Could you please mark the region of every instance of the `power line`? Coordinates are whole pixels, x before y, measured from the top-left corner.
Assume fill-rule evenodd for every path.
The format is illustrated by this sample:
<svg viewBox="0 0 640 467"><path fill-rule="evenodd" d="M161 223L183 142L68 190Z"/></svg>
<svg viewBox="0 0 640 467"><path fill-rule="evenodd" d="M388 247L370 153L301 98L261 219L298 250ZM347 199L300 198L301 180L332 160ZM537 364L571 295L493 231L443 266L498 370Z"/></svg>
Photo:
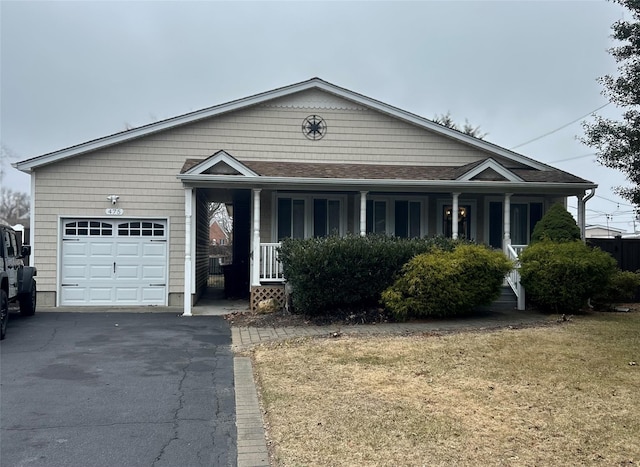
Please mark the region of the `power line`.
<svg viewBox="0 0 640 467"><path fill-rule="evenodd" d="M636 206L613 200L610 199L599 195L595 195L595 197L617 204L618 206L622 205L623 206L630 207L634 208Z"/></svg>
<svg viewBox="0 0 640 467"><path fill-rule="evenodd" d="M612 102L607 102L607 103L588 113L568 123L553 130L542 135L520 144L509 148L512 150L528 144L543 138L563 129L575 123L600 110L609 105Z"/></svg>
<svg viewBox="0 0 640 467"><path fill-rule="evenodd" d="M557 163L574 160L588 157L597 155L595 154L597 153L591 153L583 155L580 156L576 156L559 160L547 162L549 164Z"/></svg>

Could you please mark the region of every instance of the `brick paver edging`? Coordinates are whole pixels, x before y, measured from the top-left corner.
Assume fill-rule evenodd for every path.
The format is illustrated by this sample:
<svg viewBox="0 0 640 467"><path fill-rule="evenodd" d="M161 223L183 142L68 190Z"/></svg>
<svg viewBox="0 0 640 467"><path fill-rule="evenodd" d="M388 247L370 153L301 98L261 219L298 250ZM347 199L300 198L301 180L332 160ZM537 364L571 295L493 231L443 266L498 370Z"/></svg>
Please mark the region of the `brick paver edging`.
<svg viewBox="0 0 640 467"><path fill-rule="evenodd" d="M269 459L265 436L263 421L253 376L251 359L247 357L234 357L234 372L236 403L237 449L237 467L269 467Z"/></svg>

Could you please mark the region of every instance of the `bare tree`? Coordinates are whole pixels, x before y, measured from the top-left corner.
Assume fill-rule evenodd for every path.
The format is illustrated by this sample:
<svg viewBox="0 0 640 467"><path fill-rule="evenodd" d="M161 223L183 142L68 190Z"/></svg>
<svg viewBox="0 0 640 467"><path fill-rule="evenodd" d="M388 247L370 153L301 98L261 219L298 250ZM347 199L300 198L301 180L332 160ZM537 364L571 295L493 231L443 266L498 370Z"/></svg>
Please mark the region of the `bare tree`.
<svg viewBox="0 0 640 467"><path fill-rule="evenodd" d="M484 139L488 133L484 133L480 131L480 126L475 126L471 125L467 119L465 119L465 124L461 127L455 122L451 116L450 112L445 113L447 114L436 115L433 120L434 122L449 128L456 130L473 137L480 139Z"/></svg>
<svg viewBox="0 0 640 467"><path fill-rule="evenodd" d="M25 222L29 218L30 202L30 198L26 193L14 191L8 188L2 187L0 190L0 218L12 225Z"/></svg>
<svg viewBox="0 0 640 467"><path fill-rule="evenodd" d="M216 222L227 236L230 237L232 232L232 218L230 217L225 203L214 202L209 204L209 224Z"/></svg>

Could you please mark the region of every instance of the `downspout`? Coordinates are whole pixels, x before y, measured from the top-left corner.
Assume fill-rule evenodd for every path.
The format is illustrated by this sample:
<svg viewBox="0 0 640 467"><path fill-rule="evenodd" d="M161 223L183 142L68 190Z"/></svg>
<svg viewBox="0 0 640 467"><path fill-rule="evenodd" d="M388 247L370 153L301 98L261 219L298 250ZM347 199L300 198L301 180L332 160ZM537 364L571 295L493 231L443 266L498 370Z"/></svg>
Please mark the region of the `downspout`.
<svg viewBox="0 0 640 467"><path fill-rule="evenodd" d="M596 188L592 188L590 192L586 195L580 199L579 203L578 218L579 226L582 240L585 241L586 229L586 204L588 200L595 196Z"/></svg>

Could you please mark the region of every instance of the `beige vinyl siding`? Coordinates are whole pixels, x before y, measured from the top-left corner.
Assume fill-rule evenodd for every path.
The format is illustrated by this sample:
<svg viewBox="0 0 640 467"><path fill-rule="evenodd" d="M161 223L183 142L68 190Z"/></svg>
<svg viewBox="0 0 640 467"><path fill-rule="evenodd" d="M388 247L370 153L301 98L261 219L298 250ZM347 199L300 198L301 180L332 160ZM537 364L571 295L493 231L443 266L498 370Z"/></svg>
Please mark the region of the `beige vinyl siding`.
<svg viewBox="0 0 640 467"><path fill-rule="evenodd" d="M249 108L152 135L130 144L134 153L162 158L181 155L180 166L186 157L204 158L222 148L235 158L243 160L300 161L362 163L381 163L405 165L460 165L489 157L487 153L440 135L371 110L355 110L270 107ZM329 129L322 140L312 141L304 136L301 129L302 122L309 114L320 114L325 120Z"/></svg>
<svg viewBox="0 0 640 467"><path fill-rule="evenodd" d="M35 192L35 220L34 231L39 290L45 293L56 291L56 278L59 268L57 260L59 246L58 233L60 217L107 217L104 209L112 207L106 196L113 194L120 196L117 206L125 211L121 219L150 218L169 219L169 274L168 293L182 294L184 271L184 190L181 183L176 178L183 161L182 157L153 154L145 150L146 146L140 140L65 160L37 169Z"/></svg>

